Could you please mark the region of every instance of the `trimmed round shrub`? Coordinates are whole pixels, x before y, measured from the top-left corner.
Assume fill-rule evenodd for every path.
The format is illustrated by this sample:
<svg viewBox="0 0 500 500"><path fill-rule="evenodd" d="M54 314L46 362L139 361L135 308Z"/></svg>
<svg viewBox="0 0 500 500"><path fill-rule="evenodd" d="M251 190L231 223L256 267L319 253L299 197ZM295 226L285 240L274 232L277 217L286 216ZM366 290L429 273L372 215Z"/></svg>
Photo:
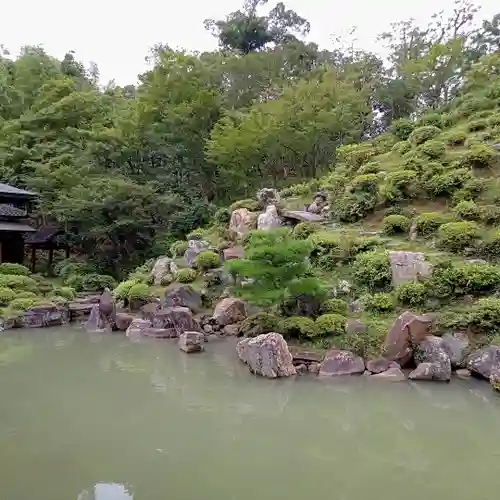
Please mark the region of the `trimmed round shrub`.
<svg viewBox="0 0 500 500"><path fill-rule="evenodd" d="M150 297L150 288L147 284L143 283L137 283L133 285L129 288L128 296L129 300L144 300Z"/></svg>
<svg viewBox="0 0 500 500"><path fill-rule="evenodd" d="M37 290L37 282L32 278L27 276L19 275L14 275L0 274L0 287L7 287L16 290L24 290L33 291Z"/></svg>
<svg viewBox="0 0 500 500"><path fill-rule="evenodd" d="M0 264L0 274L15 275L20 275L27 276L30 274L30 270L25 266L17 263L12 263L4 262Z"/></svg>
<svg viewBox="0 0 500 500"><path fill-rule="evenodd" d="M385 313L393 310L395 305L393 295L389 293L374 293L376 294L366 295L363 298L363 302L368 310L381 313Z"/></svg>
<svg viewBox="0 0 500 500"><path fill-rule="evenodd" d="M399 139L403 141L408 139L415 128L416 123L407 119L400 119L392 122L389 131Z"/></svg>
<svg viewBox="0 0 500 500"><path fill-rule="evenodd" d="M174 278L172 274L166 274L162 276L160 280L160 285L163 286L167 286L171 284L174 280Z"/></svg>
<svg viewBox="0 0 500 500"><path fill-rule="evenodd" d="M91 272L91 267L89 264L81 262L75 262L69 259L58 262L54 267L54 273L65 281L70 275L82 275Z"/></svg>
<svg viewBox="0 0 500 500"><path fill-rule="evenodd" d="M469 150L460 158L459 162L461 166L471 168L484 168L491 167L499 160L499 153L495 149L490 146L482 144L475 145L472 145Z"/></svg>
<svg viewBox="0 0 500 500"><path fill-rule="evenodd" d="M280 322L279 329L285 338L288 339L311 338L315 336L315 322L311 318L303 316L297 316L291 317L285 319Z"/></svg>
<svg viewBox="0 0 500 500"><path fill-rule="evenodd" d="M410 134L409 139L413 144L418 145L422 144L427 141L434 138L441 133L441 129L435 126L430 125L417 128Z"/></svg>
<svg viewBox="0 0 500 500"><path fill-rule="evenodd" d="M285 188L280 191L280 195L284 198L292 197L297 196L305 196L310 195L313 189L310 183L300 183Z"/></svg>
<svg viewBox="0 0 500 500"><path fill-rule="evenodd" d="M359 175L353 178L350 184L347 188L349 192L353 192L366 193L366 192L375 194L378 189L379 177L375 174L365 174L363 175Z"/></svg>
<svg viewBox="0 0 500 500"><path fill-rule="evenodd" d="M5 287L1 287L0 290L0 304L4 306L8 305L8 304L18 296L12 289Z"/></svg>
<svg viewBox="0 0 500 500"><path fill-rule="evenodd" d="M380 164L378 162L372 161L374 162L369 162L363 165L359 168L357 172L358 176L362 175L373 174L377 174L380 172L381 168Z"/></svg>
<svg viewBox="0 0 500 500"><path fill-rule="evenodd" d="M352 223L359 221L374 211L377 199L375 194L369 193L359 193L349 193L334 200L333 205L333 212L338 220L343 222Z"/></svg>
<svg viewBox="0 0 500 500"><path fill-rule="evenodd" d="M399 303L403 305L412 307L416 307L424 305L427 299L427 291L426 286L422 283L407 283L399 286L396 290L396 297Z"/></svg>
<svg viewBox="0 0 500 500"><path fill-rule="evenodd" d="M444 224L438 229L437 236L437 243L440 248L453 252L462 252L466 247L473 246L479 235L480 228L475 222L467 221L460 221L458 222L451 222Z"/></svg>
<svg viewBox="0 0 500 500"><path fill-rule="evenodd" d="M442 213L436 212L427 212L420 215L415 219L415 223L418 231L421 235L426 236L430 235L434 233L444 224L450 222L450 216Z"/></svg>
<svg viewBox="0 0 500 500"><path fill-rule="evenodd" d="M279 328L280 320L277 316L263 312L259 312L245 319L240 325L238 335L248 337L254 337L263 334L275 331Z"/></svg>
<svg viewBox="0 0 500 500"><path fill-rule="evenodd" d="M63 297L64 298L70 300L74 299L75 295L75 289L71 287L59 287L53 289L52 294L55 296Z"/></svg>
<svg viewBox="0 0 500 500"><path fill-rule="evenodd" d="M176 240L170 247L170 252L172 256L174 258L183 256L185 252L188 248L188 242L183 240Z"/></svg>
<svg viewBox="0 0 500 500"><path fill-rule="evenodd" d="M448 145L452 146L456 146L464 144L467 138L467 134L465 131L461 130L452 130L443 135L443 138Z"/></svg>
<svg viewBox="0 0 500 500"><path fill-rule="evenodd" d="M220 207L215 213L213 219L216 224L225 225L229 223L231 217L231 213L228 208L224 207Z"/></svg>
<svg viewBox="0 0 500 500"><path fill-rule="evenodd" d="M115 298L115 299L121 300L128 299L130 290L133 286L139 283L138 281L133 279L129 279L118 284L112 293Z"/></svg>
<svg viewBox="0 0 500 500"><path fill-rule="evenodd" d="M319 337L323 337L343 334L345 331L345 324L346 320L345 316L339 314L333 313L329 313L318 317L315 322L314 329L315 333L314 335Z"/></svg>
<svg viewBox="0 0 500 500"><path fill-rule="evenodd" d="M322 314L334 313L342 315L346 315L348 311L348 307L346 302L344 300L336 298L326 300L322 305L320 310Z"/></svg>
<svg viewBox="0 0 500 500"><path fill-rule="evenodd" d="M399 170L386 175L384 184L380 188L380 196L383 201L392 203L414 198L418 193L419 187L419 181L417 173L413 170Z"/></svg>
<svg viewBox="0 0 500 500"><path fill-rule="evenodd" d="M480 220L487 224L497 224L500 220L500 206L496 205L485 205L480 207Z"/></svg>
<svg viewBox="0 0 500 500"><path fill-rule="evenodd" d="M180 269L175 273L174 277L175 281L179 282L180 283L190 283L194 281L196 279L197 275L196 271L192 269L186 268L182 268L184 269Z"/></svg>
<svg viewBox="0 0 500 500"><path fill-rule="evenodd" d="M187 234L186 239L187 241L192 240L202 240L204 236L204 232L201 228L197 228L199 229L196 229Z"/></svg>
<svg viewBox="0 0 500 500"><path fill-rule="evenodd" d="M374 291L379 290L384 290L390 287L392 276L388 255L386 251L380 251L377 250L360 254L356 258L353 264L353 275L355 280L362 286Z"/></svg>
<svg viewBox="0 0 500 500"><path fill-rule="evenodd" d="M309 222L299 222L295 227L293 231L294 238L302 239L306 239L312 234L319 231L319 225Z"/></svg>
<svg viewBox="0 0 500 500"><path fill-rule="evenodd" d="M410 142L406 140L402 141L398 141L392 148L392 151L398 154L403 155L409 152L410 151L412 146Z"/></svg>
<svg viewBox="0 0 500 500"><path fill-rule="evenodd" d="M472 178L471 173L469 168L461 168L453 170L439 173L429 178L424 184L426 189L432 194L436 196L450 196Z"/></svg>
<svg viewBox="0 0 500 500"><path fill-rule="evenodd" d="M66 277L63 281L65 285L74 289L78 292L80 292L84 290L84 277L81 275L71 275Z"/></svg>
<svg viewBox="0 0 500 500"><path fill-rule="evenodd" d="M206 271L210 269L216 268L220 266L220 258L218 254L212 251L204 251L197 256L195 260L195 264L197 268L203 271Z"/></svg>
<svg viewBox="0 0 500 500"><path fill-rule="evenodd" d="M431 125L436 127L441 128L443 120L442 119L442 115L438 113L431 113L423 115L417 122L418 127L427 126Z"/></svg>
<svg viewBox="0 0 500 500"><path fill-rule="evenodd" d="M384 217L383 222L383 229L386 234L391 235L396 234L407 233L410 227L411 222L408 218L403 215L397 215L395 214Z"/></svg>
<svg viewBox="0 0 500 500"><path fill-rule="evenodd" d="M102 275L93 273L82 276L83 280L83 289L86 291L93 292L102 290L107 288L113 290L116 286L116 282L114 278L107 275Z"/></svg>
<svg viewBox="0 0 500 500"><path fill-rule="evenodd" d="M21 311L25 311L31 308L40 303L39 299L35 298L16 298L10 302L9 307L14 310Z"/></svg>
<svg viewBox="0 0 500 500"><path fill-rule="evenodd" d="M233 203L230 207L231 214L234 210L236 210L241 208L245 208L250 211L257 211L259 208L258 202L256 200L250 199L243 199L245 200L240 200Z"/></svg>
<svg viewBox="0 0 500 500"><path fill-rule="evenodd" d="M500 231L498 230L487 235L485 239L481 243L481 253L486 256L492 258L498 258L500 255Z"/></svg>
<svg viewBox="0 0 500 500"><path fill-rule="evenodd" d="M488 126L488 120L484 119L477 119L472 121L467 124L467 130L470 132L475 132L485 130Z"/></svg>
<svg viewBox="0 0 500 500"><path fill-rule="evenodd" d="M453 209L453 213L456 218L471 221L476 220L480 218L480 210L474 201L462 201L456 205Z"/></svg>
<svg viewBox="0 0 500 500"><path fill-rule="evenodd" d="M445 154L446 150L444 143L438 140L429 140L422 144L419 149L421 151L427 156L431 158L439 158Z"/></svg>

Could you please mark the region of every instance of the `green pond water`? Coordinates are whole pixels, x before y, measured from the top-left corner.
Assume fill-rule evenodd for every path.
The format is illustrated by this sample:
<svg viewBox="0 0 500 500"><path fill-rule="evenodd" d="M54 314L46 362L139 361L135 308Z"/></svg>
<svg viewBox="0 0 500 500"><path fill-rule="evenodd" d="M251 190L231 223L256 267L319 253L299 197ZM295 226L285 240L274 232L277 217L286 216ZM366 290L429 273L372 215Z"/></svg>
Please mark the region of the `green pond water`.
<svg viewBox="0 0 500 500"><path fill-rule="evenodd" d="M500 400L484 381L455 381L449 384L376 382L360 377L320 381L310 377L282 380L264 380L251 375L237 359L232 341L208 343L205 353L186 355L171 341L131 343L123 335L89 335L77 327L45 330L11 331L0 334L0 500L303 500L309 498L340 500L498 500L500 493Z"/></svg>

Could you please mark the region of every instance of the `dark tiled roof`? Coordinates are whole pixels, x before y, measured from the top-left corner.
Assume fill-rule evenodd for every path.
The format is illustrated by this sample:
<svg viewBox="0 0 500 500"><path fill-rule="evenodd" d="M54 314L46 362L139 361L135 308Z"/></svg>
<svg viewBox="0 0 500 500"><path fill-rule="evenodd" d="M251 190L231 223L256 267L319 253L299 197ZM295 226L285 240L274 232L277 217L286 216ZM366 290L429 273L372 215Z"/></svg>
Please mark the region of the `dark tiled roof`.
<svg viewBox="0 0 500 500"><path fill-rule="evenodd" d="M66 231L59 227L49 226L42 226L33 233L27 236L25 240L25 244L42 244L50 242L57 236L62 234Z"/></svg>
<svg viewBox="0 0 500 500"><path fill-rule="evenodd" d="M25 210L23 210L8 204L0 204L0 216L11 217L21 217L25 216Z"/></svg>
<svg viewBox="0 0 500 500"><path fill-rule="evenodd" d="M29 232L35 232L36 230L28 225L15 222L6 222L0 221L0 231L8 231Z"/></svg>
<svg viewBox="0 0 500 500"><path fill-rule="evenodd" d="M19 196L32 197L36 196L36 194L32 192L26 191L4 183L0 183L0 194L17 195Z"/></svg>

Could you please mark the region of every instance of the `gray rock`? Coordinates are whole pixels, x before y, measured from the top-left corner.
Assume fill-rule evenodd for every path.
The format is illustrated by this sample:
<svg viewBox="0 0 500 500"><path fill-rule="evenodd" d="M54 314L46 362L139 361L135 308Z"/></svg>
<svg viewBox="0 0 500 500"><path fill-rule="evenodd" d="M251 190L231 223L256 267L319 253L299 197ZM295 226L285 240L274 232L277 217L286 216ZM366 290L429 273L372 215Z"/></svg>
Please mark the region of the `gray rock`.
<svg viewBox="0 0 500 500"><path fill-rule="evenodd" d="M241 208L233 211L230 219L229 226L229 231L235 234L240 238L242 237L252 230L256 228L257 214L249 211L245 208Z"/></svg>
<svg viewBox="0 0 500 500"><path fill-rule="evenodd" d="M351 334L353 334L366 333L368 329L367 325L361 322L360 320L356 319L348 319L345 324L345 329L346 333Z"/></svg>
<svg viewBox="0 0 500 500"><path fill-rule="evenodd" d="M383 356L388 359L397 362L403 367L411 360L414 347L420 343L429 333L432 326L432 317L428 315L417 316L409 311L404 311L396 320L388 331L384 344L384 351Z"/></svg>
<svg viewBox="0 0 500 500"><path fill-rule="evenodd" d="M164 256L157 259L151 272L151 276L155 285L160 285L163 277L167 275L173 275L177 272L178 268L177 264L170 257Z"/></svg>
<svg viewBox="0 0 500 500"><path fill-rule="evenodd" d="M320 369L320 363L315 362L308 364L308 369L309 373L318 374Z"/></svg>
<svg viewBox="0 0 500 500"><path fill-rule="evenodd" d="M458 367L462 365L465 360L466 352L468 348L470 343L468 338L466 334L461 332L456 333L443 335L441 345L442 347L448 355L451 361L452 367Z"/></svg>
<svg viewBox="0 0 500 500"><path fill-rule="evenodd" d="M115 323L116 329L122 331L126 331L131 324L134 319L135 318L131 315L126 313L121 312L117 313L116 312Z"/></svg>
<svg viewBox="0 0 500 500"><path fill-rule="evenodd" d="M451 364L449 356L443 348L441 338L430 335L425 338L415 349L414 358L418 364L415 370L410 373L409 378L413 380L425 380L448 381L451 379Z"/></svg>
<svg viewBox="0 0 500 500"><path fill-rule="evenodd" d="M281 213L282 218L292 223L303 222L308 222L319 223L324 221L324 218L322 216L315 213L311 213L310 211L286 210L282 210Z"/></svg>
<svg viewBox="0 0 500 500"><path fill-rule="evenodd" d="M247 318L247 305L243 300L232 297L225 298L218 302L213 313L213 318L216 323L221 326L233 325L242 321Z"/></svg>
<svg viewBox="0 0 500 500"><path fill-rule="evenodd" d="M185 264L189 267L194 267L197 256L202 252L206 251L210 249L210 244L203 240L188 240L188 248L185 252L184 257Z"/></svg>
<svg viewBox="0 0 500 500"><path fill-rule="evenodd" d="M143 319L136 318L130 324L126 331L126 336L133 340L134 340L142 336L144 331L152 327L151 321Z"/></svg>
<svg viewBox="0 0 500 500"><path fill-rule="evenodd" d="M239 331L239 325L237 324L230 324L232 325L227 325L223 327L222 331L225 336L237 336Z"/></svg>
<svg viewBox="0 0 500 500"><path fill-rule="evenodd" d="M156 313L161 307L161 304L158 302L150 302L141 307L140 311L142 319L145 319L151 321Z"/></svg>
<svg viewBox="0 0 500 500"><path fill-rule="evenodd" d="M265 213L259 215L257 221L257 229L262 230L271 230L280 227L282 224L282 218L278 215L276 205L268 205L266 209Z"/></svg>
<svg viewBox="0 0 500 500"><path fill-rule="evenodd" d="M170 308L161 309L154 314L152 321L152 328L164 330L165 336L174 337L178 337L183 333L187 331L200 331L199 325L193 316L192 312L187 307L168 307Z"/></svg>
<svg viewBox="0 0 500 500"><path fill-rule="evenodd" d="M394 285L398 285L409 282L413 282L421 278L428 278L433 270L431 264L425 261L425 256L422 252L389 251L389 257L392 274L392 280Z"/></svg>
<svg viewBox="0 0 500 500"><path fill-rule="evenodd" d="M293 360L287 344L281 334L273 332L267 334L263 334L253 338L246 338L240 341L237 345L237 352L240 359L249 366L251 372L265 377L272 378L292 376L296 374L296 370L293 364Z"/></svg>
<svg viewBox="0 0 500 500"><path fill-rule="evenodd" d="M213 331L213 327L209 324L205 324L203 327L203 331L208 334L211 334Z"/></svg>
<svg viewBox="0 0 500 500"><path fill-rule="evenodd" d="M402 370L397 366L392 366L388 370L375 374L370 377L373 379L380 380L384 380L397 382L406 380L406 377Z"/></svg>
<svg viewBox="0 0 500 500"><path fill-rule="evenodd" d="M307 365L303 364L301 364L295 366L296 372L298 375L302 375L308 372L308 368Z"/></svg>
<svg viewBox="0 0 500 500"><path fill-rule="evenodd" d="M367 370L371 372L376 374L384 372L388 370L393 367L400 368L400 366L395 362L391 360L381 357L367 361L366 366Z"/></svg>
<svg viewBox="0 0 500 500"><path fill-rule="evenodd" d="M365 370L365 364L362 358L349 351L337 350L336 349L328 351L320 367L319 375L324 376L336 376L358 374L362 374Z"/></svg>
<svg viewBox="0 0 500 500"><path fill-rule="evenodd" d="M280 196L277 190L272 188L263 188L257 192L257 200L262 209L266 209L270 205L279 205L280 201Z"/></svg>
<svg viewBox="0 0 500 500"><path fill-rule="evenodd" d="M179 348L184 352L188 353L199 352L203 350L203 344L205 340L203 333L187 331L180 335L178 343Z"/></svg>
<svg viewBox="0 0 500 500"><path fill-rule="evenodd" d="M163 307L188 307L194 314L202 310L202 297L200 293L193 289L193 287L187 284L180 285L176 284L168 287L165 291L163 302Z"/></svg>
<svg viewBox="0 0 500 500"><path fill-rule="evenodd" d="M470 370L466 369L459 369L457 370L456 370L455 374L457 377L458 378L463 379L467 379L471 377L471 373Z"/></svg>
<svg viewBox="0 0 500 500"><path fill-rule="evenodd" d="M467 358L467 368L472 372L484 378L489 379L494 369L500 366L500 346L488 346L471 353Z"/></svg>
<svg viewBox="0 0 500 500"><path fill-rule="evenodd" d="M35 306L23 312L18 320L20 324L19 326L27 328L36 328L62 325L68 323L70 318L69 311L67 307L52 305L38 305L40 306Z"/></svg>

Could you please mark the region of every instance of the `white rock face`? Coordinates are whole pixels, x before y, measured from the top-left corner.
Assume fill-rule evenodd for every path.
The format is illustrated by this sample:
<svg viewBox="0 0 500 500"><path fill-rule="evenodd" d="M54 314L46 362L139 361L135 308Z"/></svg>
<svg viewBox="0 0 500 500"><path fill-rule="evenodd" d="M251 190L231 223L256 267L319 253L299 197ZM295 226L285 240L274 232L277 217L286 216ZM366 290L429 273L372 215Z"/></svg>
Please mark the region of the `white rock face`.
<svg viewBox="0 0 500 500"><path fill-rule="evenodd" d="M169 274L173 275L177 272L178 268L177 264L170 258L166 256L158 258L151 272L151 276L153 279L155 285L161 285L161 280L165 275Z"/></svg>
<svg viewBox="0 0 500 500"><path fill-rule="evenodd" d="M266 207L266 211L258 216L257 225L257 229L264 230L269 230L277 228L281 226L282 221L277 212L277 209L275 205L270 205Z"/></svg>
<svg viewBox="0 0 500 500"><path fill-rule="evenodd" d="M281 334L273 332L267 334L263 334L253 338L247 338L240 341L237 345L237 352L240 359L248 365L251 372L269 378L285 377L289 376L296 375L296 370L293 364L293 358L286 342Z"/></svg>

